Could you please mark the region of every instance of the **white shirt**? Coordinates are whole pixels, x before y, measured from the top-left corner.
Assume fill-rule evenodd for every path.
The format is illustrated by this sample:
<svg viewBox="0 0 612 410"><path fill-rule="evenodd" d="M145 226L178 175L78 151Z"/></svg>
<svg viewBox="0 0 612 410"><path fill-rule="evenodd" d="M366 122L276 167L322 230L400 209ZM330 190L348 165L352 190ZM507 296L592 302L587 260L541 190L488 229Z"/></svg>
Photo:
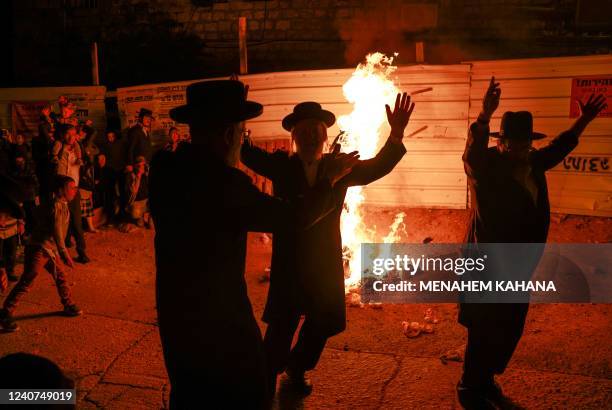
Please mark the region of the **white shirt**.
<svg viewBox="0 0 612 410"><path fill-rule="evenodd" d="M78 159L75 148L73 147L72 149L64 148L61 153L63 157L67 157L63 161L60 157L60 165L58 168L57 173L60 175L64 175L72 178L75 182L77 187L79 183L80 165L79 157Z"/></svg>

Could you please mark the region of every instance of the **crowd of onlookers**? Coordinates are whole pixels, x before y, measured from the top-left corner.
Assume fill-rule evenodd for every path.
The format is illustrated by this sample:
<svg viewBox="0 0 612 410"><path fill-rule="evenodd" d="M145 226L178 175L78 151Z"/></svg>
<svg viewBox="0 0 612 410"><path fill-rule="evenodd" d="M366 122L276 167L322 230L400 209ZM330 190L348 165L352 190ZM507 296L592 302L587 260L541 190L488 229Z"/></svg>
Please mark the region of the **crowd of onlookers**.
<svg viewBox="0 0 612 410"><path fill-rule="evenodd" d="M57 176L66 176L72 179L78 189L75 196L68 204L70 215L69 227L65 240L67 249L75 245L77 254L76 262L89 263L84 232L97 233L97 225L115 226L122 232L130 232L135 226L152 228L147 207L148 165L154 150L150 135L153 116L151 111L143 108L138 112L136 124L129 128L122 139L120 131L108 129L103 136L97 135L93 122L89 119L78 118L76 106L62 95L57 102L58 109L54 111L51 103L41 109L37 135L27 138L21 133L12 134L4 129L0 141L0 173L14 181L21 191L21 204L25 218L12 220L0 226L0 270L5 271L9 280L16 281L15 264L18 246L27 243L38 221L35 212L38 206L53 201ZM177 128L171 128L168 133L168 142L162 149L174 151L182 141ZM94 210L99 208L103 211L96 215L96 224L94 220Z"/></svg>

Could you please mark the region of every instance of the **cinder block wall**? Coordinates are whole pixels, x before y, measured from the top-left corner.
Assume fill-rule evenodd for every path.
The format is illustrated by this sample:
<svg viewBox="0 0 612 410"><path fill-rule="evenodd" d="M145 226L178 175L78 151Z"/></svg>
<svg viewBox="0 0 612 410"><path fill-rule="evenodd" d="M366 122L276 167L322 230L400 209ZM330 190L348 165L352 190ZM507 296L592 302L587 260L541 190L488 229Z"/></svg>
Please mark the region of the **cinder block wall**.
<svg viewBox="0 0 612 410"><path fill-rule="evenodd" d="M225 75L238 70L237 33L237 17L244 16L248 21L249 71L253 73L275 71L352 67L370 51L399 52L399 65L415 62L415 42L422 41L425 45L425 62L435 64L448 64L468 60L610 53L612 28L601 24L594 26L582 25L576 20L577 0L235 0L200 6L199 0L21 0L14 5L14 33L12 47L15 85L87 84L91 81L89 47L92 41L99 42L101 81L110 87Z"/></svg>

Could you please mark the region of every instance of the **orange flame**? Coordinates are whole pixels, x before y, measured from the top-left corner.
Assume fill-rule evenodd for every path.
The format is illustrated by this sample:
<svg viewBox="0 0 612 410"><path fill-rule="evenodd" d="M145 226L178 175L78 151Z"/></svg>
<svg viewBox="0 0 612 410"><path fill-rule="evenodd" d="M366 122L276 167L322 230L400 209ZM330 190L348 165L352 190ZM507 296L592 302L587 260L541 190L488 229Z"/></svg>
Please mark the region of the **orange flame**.
<svg viewBox="0 0 612 410"><path fill-rule="evenodd" d="M397 68L393 63L394 57L390 57L378 52L367 56L365 63L359 65L351 77L343 86L343 93L348 102L353 104L353 110L350 114L338 117L339 128L345 133L341 141L344 152L359 151L361 158L365 159L373 157L383 141L379 138L381 129L386 120L385 104L392 105L399 90L396 86L391 76ZM361 243L375 242L375 230L367 227L363 220L361 209L364 199L362 187L350 187L347 193L341 220L341 231L343 242L345 265L345 288L347 292L359 287L361 274L360 270L361 260ZM397 216L390 233L383 241L399 241L397 230L402 229L404 213Z"/></svg>

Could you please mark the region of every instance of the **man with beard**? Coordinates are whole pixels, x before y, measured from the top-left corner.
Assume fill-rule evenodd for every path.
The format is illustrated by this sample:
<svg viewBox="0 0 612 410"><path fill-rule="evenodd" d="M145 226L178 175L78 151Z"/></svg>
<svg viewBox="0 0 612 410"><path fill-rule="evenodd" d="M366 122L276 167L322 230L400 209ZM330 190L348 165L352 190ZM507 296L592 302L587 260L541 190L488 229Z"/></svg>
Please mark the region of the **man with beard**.
<svg viewBox="0 0 612 410"><path fill-rule="evenodd" d="M127 164L132 164L136 162L136 158L140 156L144 156L147 162L151 161L153 151L151 139L150 135L152 123L154 119L152 111L142 107L139 111L136 124L129 129L127 135L127 146L128 150L127 155Z"/></svg>
<svg viewBox="0 0 612 410"><path fill-rule="evenodd" d="M501 90L493 77L484 98L482 110L476 122L471 125L463 158L465 171L468 177L472 208L466 242L488 244L535 244L528 249L530 261L512 273L520 277L530 276L538 261L542 246L547 240L550 217L550 209L545 172L557 165L577 146L580 136L586 127L606 106L604 95L592 96L585 103L579 102L582 114L572 127L558 136L542 149L532 149L532 141L546 136L533 131L533 116L527 111L507 112L502 116L500 133L490 133L489 122L499 104ZM458 322L467 327L468 337L462 378L457 387L459 401L466 408L489 409L504 401L501 389L494 380L494 375L503 373L522 335L529 303L495 303L484 305L472 303L461 303ZM514 252L513 246L505 246L497 252L508 265L516 266L511 256ZM498 138L496 147L488 148L489 137ZM523 260L527 255L519 255Z"/></svg>
<svg viewBox="0 0 612 410"><path fill-rule="evenodd" d="M295 224L305 231L318 220L334 210L337 204L333 197L332 185L349 172L358 159L356 155L335 154L323 177L310 195L291 203L262 194L237 167L245 121L261 115L263 106L247 99L244 84L235 80L195 82L186 89L187 104L170 110L170 117L177 122L189 124L193 144L181 144L175 152L160 150L151 163L149 193L150 207L156 228L155 244L157 271L157 303L159 326L165 361L172 387L170 408L193 408L204 405L216 408L266 408L270 401L261 335L247 295L244 276L247 231L271 232L286 224Z"/></svg>
<svg viewBox="0 0 612 410"><path fill-rule="evenodd" d="M295 226L285 225L274 231L270 287L263 319L268 323L264 341L269 368L269 387L274 391L278 374L286 369L288 386L301 394L309 394L313 386L304 374L316 366L328 338L343 331L346 325L342 247L340 231L340 218L347 189L351 186L366 185L387 175L399 162L406 152L402 139L414 106L408 94L397 95L394 111L386 107L391 133L386 143L374 158L358 162L349 174L333 186L337 205L335 210L306 232L298 231ZM327 166L330 155L323 152L327 137L327 129L335 123L335 116L315 102L303 102L295 106L293 112L283 119L283 128L291 133L298 152L291 155L281 151L269 153L246 142L242 149L242 162L254 171L272 181L274 194L292 201L311 192ZM291 348L293 338L303 314L305 318L295 346Z"/></svg>

